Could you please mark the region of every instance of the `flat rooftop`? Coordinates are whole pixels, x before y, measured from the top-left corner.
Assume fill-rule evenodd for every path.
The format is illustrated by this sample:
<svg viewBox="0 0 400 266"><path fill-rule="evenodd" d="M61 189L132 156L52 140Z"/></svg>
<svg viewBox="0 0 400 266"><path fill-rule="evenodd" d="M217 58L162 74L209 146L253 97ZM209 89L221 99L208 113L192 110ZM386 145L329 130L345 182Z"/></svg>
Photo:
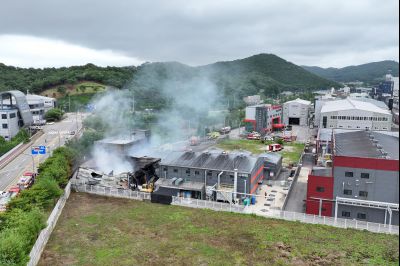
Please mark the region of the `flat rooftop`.
<svg viewBox="0 0 400 266"><path fill-rule="evenodd" d="M387 159L398 160L399 158L399 136L379 132L367 131L354 131L356 132L335 133L334 137L335 139L335 152L337 156L348 156L366 158L379 158L384 159L383 156L386 156Z"/></svg>
<svg viewBox="0 0 400 266"><path fill-rule="evenodd" d="M205 185L203 184L205 183L190 181L184 181L179 184L180 185L176 185L172 182L176 180L174 179L159 178L155 183L155 186L170 188L180 189L185 190L193 190L200 191L204 190Z"/></svg>
<svg viewBox="0 0 400 266"><path fill-rule="evenodd" d="M348 110L355 110L353 109L384 114L390 115L390 111L386 108L382 108L382 104L377 101L370 99L372 100L363 100L348 98L346 98L346 99L327 102L321 109L321 113Z"/></svg>
<svg viewBox="0 0 400 266"><path fill-rule="evenodd" d="M332 168L324 167L313 167L311 171L311 175L319 176L332 177Z"/></svg>

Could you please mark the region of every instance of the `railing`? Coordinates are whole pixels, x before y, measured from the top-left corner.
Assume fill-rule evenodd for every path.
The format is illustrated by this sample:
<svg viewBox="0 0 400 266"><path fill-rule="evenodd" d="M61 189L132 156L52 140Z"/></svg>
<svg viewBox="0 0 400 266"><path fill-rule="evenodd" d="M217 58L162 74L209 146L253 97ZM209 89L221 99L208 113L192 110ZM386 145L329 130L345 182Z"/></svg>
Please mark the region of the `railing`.
<svg viewBox="0 0 400 266"><path fill-rule="evenodd" d="M399 234L399 226L393 225L388 225L377 223L355 220L339 218L336 219L332 217L313 215L303 213L291 212L287 211L275 210L271 209L265 214L259 215L262 216L276 218L293 221L297 221L305 223L318 224L326 225L343 228L351 228L361 230L365 230L380 233Z"/></svg>
<svg viewBox="0 0 400 266"><path fill-rule="evenodd" d="M232 204L213 201L199 200L200 199L185 198L173 196L172 199L172 205L187 206L185 207L200 208L209 209L219 211L225 211L243 213L245 209L246 208L242 205L238 205Z"/></svg>
<svg viewBox="0 0 400 266"><path fill-rule="evenodd" d="M76 180L71 180L71 182L72 188L78 192L84 192L88 193L93 194L108 196L112 197L123 198L139 200L150 200L151 198L151 194L149 193L129 190L127 189L120 189L101 186L95 185L89 185L79 181L79 180L74 179Z"/></svg>
<svg viewBox="0 0 400 266"><path fill-rule="evenodd" d="M212 201L208 201L188 198L177 197L173 197L172 204L175 205L184 206L194 208L199 208L210 209L218 211L226 211L240 213L254 214L268 218L274 218L292 221L297 221L305 223L327 225L342 228L351 228L359 230L365 230L380 233L399 234L399 226L392 225L392 226L376 223L354 220L339 218L336 219L332 217L313 215L303 213L284 211L271 209L266 213L261 214L253 212L251 209L242 205L237 205Z"/></svg>
<svg viewBox="0 0 400 266"><path fill-rule="evenodd" d="M49 217L47 221L47 227L42 230L39 235L29 255L30 259L27 265L29 266L33 266L37 265L40 259L42 253L54 228L61 213L70 194L71 188L71 183L69 182L65 188L64 194L60 198L54 208Z"/></svg>

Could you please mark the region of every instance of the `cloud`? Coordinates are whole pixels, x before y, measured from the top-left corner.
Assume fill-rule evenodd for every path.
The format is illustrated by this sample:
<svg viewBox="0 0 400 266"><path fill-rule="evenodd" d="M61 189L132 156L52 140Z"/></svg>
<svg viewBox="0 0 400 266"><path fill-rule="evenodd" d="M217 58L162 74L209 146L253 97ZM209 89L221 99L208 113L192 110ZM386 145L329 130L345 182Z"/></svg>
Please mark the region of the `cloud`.
<svg viewBox="0 0 400 266"><path fill-rule="evenodd" d="M399 48L399 1L365 0L342 0L328 1L306 0L250 0L246 1L236 0L215 0L190 1L186 0L154 1L139 0L135 1L120 0L108 1L86 0L49 0L23 1L3 0L0 12L0 34L12 34L27 35L65 41L69 43L97 50L107 50L118 51L128 57L142 58L148 61L177 61L193 65L208 64L216 61L237 59L260 53L273 53L297 64L326 65L332 62L332 66L341 66L385 59L398 59L398 52L392 53Z"/></svg>
<svg viewBox="0 0 400 266"><path fill-rule="evenodd" d="M83 65L89 63L93 63L100 66L118 66L137 65L142 63L143 61L109 50L97 50L88 48L58 40L55 40L30 36L14 35L0 35L0 62L9 65L24 67L58 67L76 65Z"/></svg>

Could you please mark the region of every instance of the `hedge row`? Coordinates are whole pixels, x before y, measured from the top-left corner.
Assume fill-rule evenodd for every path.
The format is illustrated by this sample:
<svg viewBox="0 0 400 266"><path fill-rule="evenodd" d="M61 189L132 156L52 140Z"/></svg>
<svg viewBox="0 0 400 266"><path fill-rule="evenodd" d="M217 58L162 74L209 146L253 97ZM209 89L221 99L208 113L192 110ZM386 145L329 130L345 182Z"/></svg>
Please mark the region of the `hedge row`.
<svg viewBox="0 0 400 266"><path fill-rule="evenodd" d="M69 178L72 174L73 165L78 155L70 147L61 147L54 150L53 155L40 165L38 170L39 174L34 185L29 190L24 190L15 198L11 200L8 206L8 210L0 216L0 265L26 265L29 259L29 253L36 240L39 233L45 226L45 212L52 208L62 193L62 189L67 183Z"/></svg>

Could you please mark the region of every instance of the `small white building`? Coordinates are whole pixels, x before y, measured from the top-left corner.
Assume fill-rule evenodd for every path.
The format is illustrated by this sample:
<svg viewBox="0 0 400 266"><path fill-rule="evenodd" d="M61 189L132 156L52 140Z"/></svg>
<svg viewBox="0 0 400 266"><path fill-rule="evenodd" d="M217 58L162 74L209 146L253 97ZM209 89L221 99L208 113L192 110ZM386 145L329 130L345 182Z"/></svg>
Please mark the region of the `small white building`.
<svg viewBox="0 0 400 266"><path fill-rule="evenodd" d="M330 128L353 129L364 129L386 131L390 131L391 127L392 115L388 108L383 108L383 104L379 106L371 101L364 101L348 98L346 99L327 102L322 106L320 116L321 117L319 125L320 128Z"/></svg>
<svg viewBox="0 0 400 266"><path fill-rule="evenodd" d="M19 121L18 114L18 110L17 108L13 108L3 109L0 108L0 125L1 123L0 132L0 136L1 136L6 140L10 140L19 132L19 128L18 119Z"/></svg>
<svg viewBox="0 0 400 266"><path fill-rule="evenodd" d="M283 124L288 125L297 125L304 126L308 125L309 114L311 109L311 102L306 100L303 100L299 98L297 98L297 99L283 103Z"/></svg>

